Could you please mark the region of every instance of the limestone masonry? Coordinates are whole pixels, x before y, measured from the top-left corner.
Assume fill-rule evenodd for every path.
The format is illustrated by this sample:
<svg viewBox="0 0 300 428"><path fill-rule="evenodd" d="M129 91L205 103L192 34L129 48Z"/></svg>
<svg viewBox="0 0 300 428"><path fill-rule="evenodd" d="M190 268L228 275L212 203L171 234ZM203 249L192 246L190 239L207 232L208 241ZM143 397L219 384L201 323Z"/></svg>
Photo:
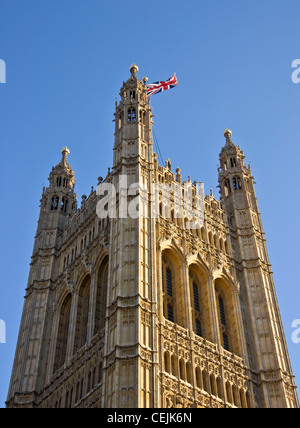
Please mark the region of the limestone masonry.
<svg viewBox="0 0 300 428"><path fill-rule="evenodd" d="M75 408L138 408L182 407L221 408L298 408L299 404L280 315L251 169L246 166L243 151L233 143L229 129L224 132L226 142L220 153L219 181L220 201L210 194L203 199L204 215L194 222L193 211L201 197L194 182L189 184L191 198L189 205L183 206L187 198L179 167L174 174L169 161L162 167L153 151L151 105L146 93L145 80L138 80L138 67L132 64L130 78L122 86L115 112L115 138L113 168L103 180L100 176L98 190L82 197L81 208L77 207L74 173L68 162L69 149L63 148L61 161L50 171L49 186L43 191L22 318L6 407ZM105 183L116 190L110 207L117 215L99 216L99 202L106 197L100 190ZM123 195L120 184L121 177L136 190ZM132 215L119 215L125 197L132 210ZM157 215L152 216L154 203L152 189L156 185ZM169 186L169 199L163 196ZM183 198L175 198L175 189Z"/></svg>

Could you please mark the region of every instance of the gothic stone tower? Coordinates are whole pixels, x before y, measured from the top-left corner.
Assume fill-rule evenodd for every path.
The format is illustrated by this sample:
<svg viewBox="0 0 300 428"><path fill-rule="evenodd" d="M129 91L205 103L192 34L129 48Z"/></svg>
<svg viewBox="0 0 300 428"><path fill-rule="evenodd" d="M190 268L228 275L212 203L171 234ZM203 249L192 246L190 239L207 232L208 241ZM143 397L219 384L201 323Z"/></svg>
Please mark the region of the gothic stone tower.
<svg viewBox="0 0 300 428"><path fill-rule="evenodd" d="M186 184L191 191L193 208L199 196L193 183L182 181L180 168L173 172L169 160L164 167L158 164L152 141L152 113L145 86L146 79L138 80L138 66L132 65L130 78L122 86L115 113L115 136L113 170L103 180L100 176L97 191L92 190L88 197L84 196L79 210L74 192L74 173L67 162L68 148L63 149L63 158L50 174L50 185L42 194L41 208L8 398L6 407L117 407L121 408L148 407L288 408L299 407L298 400L275 292L269 259L250 168L245 165L243 151L232 143L230 130L225 131L226 143L220 154L219 182L221 201L209 194L204 201L204 221L192 227L184 205ZM113 198L107 202L101 188L114 188ZM174 188L181 197L176 198Z"/></svg>

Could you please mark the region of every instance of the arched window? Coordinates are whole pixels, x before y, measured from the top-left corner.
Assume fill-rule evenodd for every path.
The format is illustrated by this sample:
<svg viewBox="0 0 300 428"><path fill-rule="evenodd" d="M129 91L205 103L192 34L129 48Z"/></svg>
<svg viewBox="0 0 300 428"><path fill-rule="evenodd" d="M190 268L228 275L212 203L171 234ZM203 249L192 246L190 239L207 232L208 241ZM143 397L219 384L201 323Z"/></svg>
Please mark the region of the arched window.
<svg viewBox="0 0 300 428"><path fill-rule="evenodd" d="M173 297L173 285L172 272L170 268L168 267L166 267L166 287L167 295L171 297Z"/></svg>
<svg viewBox="0 0 300 428"><path fill-rule="evenodd" d="M175 322L174 317L175 296L173 292L174 275L172 266L168 260L164 258L163 260L162 277L162 288L164 299L164 315L170 322Z"/></svg>
<svg viewBox="0 0 300 428"><path fill-rule="evenodd" d="M178 359L174 356L176 355L172 354L171 359L171 366L172 374L173 376L177 376L178 370Z"/></svg>
<svg viewBox="0 0 300 428"><path fill-rule="evenodd" d="M210 386L211 394L215 396L217 396L217 390L216 381L215 377L213 373L211 373L209 378L210 380Z"/></svg>
<svg viewBox="0 0 300 428"><path fill-rule="evenodd" d="M51 207L52 212L53 210L57 210L59 205L59 197L57 196L55 196L52 198Z"/></svg>
<svg viewBox="0 0 300 428"><path fill-rule="evenodd" d="M67 211L68 201L69 200L65 197L62 198L61 207L61 211L64 213L68 212Z"/></svg>
<svg viewBox="0 0 300 428"><path fill-rule="evenodd" d="M226 401L232 404L233 404L232 387L230 382L228 381L227 380L225 384L226 390L226 395L227 399Z"/></svg>
<svg viewBox="0 0 300 428"><path fill-rule="evenodd" d="M193 280L193 292L194 310L198 312L200 312L199 294L198 285L195 280L194 282Z"/></svg>
<svg viewBox="0 0 300 428"><path fill-rule="evenodd" d="M164 368L165 372L169 373L171 372L171 368L170 361L171 361L169 353L166 351L164 355Z"/></svg>
<svg viewBox="0 0 300 428"><path fill-rule="evenodd" d="M119 115L118 123L118 127L119 129L121 128L123 123L123 119L124 115L123 116L123 111L121 111Z"/></svg>
<svg viewBox="0 0 300 428"><path fill-rule="evenodd" d="M229 342L228 335L225 333L223 333L222 336L223 341L223 345L224 349L228 351L230 350L229 347Z"/></svg>
<svg viewBox="0 0 300 428"><path fill-rule="evenodd" d="M216 248L218 248L217 240L217 236L215 235L213 235L213 240L215 249Z"/></svg>
<svg viewBox="0 0 300 428"><path fill-rule="evenodd" d="M171 212L171 220L174 224L175 220L174 209L172 209Z"/></svg>
<svg viewBox="0 0 300 428"><path fill-rule="evenodd" d="M197 281L193 279L192 285L193 295L194 323L194 329L195 333L199 336L202 336L201 316L200 308L199 291L199 286Z"/></svg>
<svg viewBox="0 0 300 428"><path fill-rule="evenodd" d="M169 321L174 322L174 308L172 304L168 304L167 309L167 318Z"/></svg>
<svg viewBox="0 0 300 428"><path fill-rule="evenodd" d="M172 322L176 322L174 315L174 309L176 301L175 299L175 295L173 291L174 283L174 276L173 269L170 263L165 259L163 259L162 283L163 287L164 305L164 315L168 320Z"/></svg>
<svg viewBox="0 0 300 428"><path fill-rule="evenodd" d="M237 177L233 177L233 187L235 191L238 190L240 190L242 188L241 183L240 177L236 176Z"/></svg>
<svg viewBox="0 0 300 428"><path fill-rule="evenodd" d="M57 177L57 186L60 187L62 183L62 178L61 177Z"/></svg>
<svg viewBox="0 0 300 428"><path fill-rule="evenodd" d="M162 295L163 311L164 317L170 321L185 327L184 322L185 318L184 311L184 307L181 303L183 302L183 296L181 272L180 265L181 267L181 261L177 254L170 250L164 250L162 256Z"/></svg>
<svg viewBox="0 0 300 428"><path fill-rule="evenodd" d="M87 340L88 322L89 307L90 287L91 279L88 275L83 282L79 290L78 297L77 315L76 324L75 338L74 347L74 353L79 349L85 344Z"/></svg>
<svg viewBox="0 0 300 428"><path fill-rule="evenodd" d="M220 330L222 342L222 344L225 350L229 351L229 341L228 334L227 319L224 302L223 298L221 294L218 294L218 306L219 316Z"/></svg>
<svg viewBox="0 0 300 428"><path fill-rule="evenodd" d="M226 197L231 193L231 189L230 182L227 178L225 181L224 187L225 191L225 195Z"/></svg>
<svg viewBox="0 0 300 428"><path fill-rule="evenodd" d="M186 379L186 367L185 363L183 359L180 359L179 362L179 378L185 381Z"/></svg>
<svg viewBox="0 0 300 428"><path fill-rule="evenodd" d="M135 108L129 108L128 111L128 123L135 123L136 121L136 112Z"/></svg>
<svg viewBox="0 0 300 428"><path fill-rule="evenodd" d="M202 328L200 319L196 318L195 323L195 331L198 336L202 336Z"/></svg>
<svg viewBox="0 0 300 428"><path fill-rule="evenodd" d="M190 362L187 362L186 367L186 381L191 384L192 384L193 380L192 375L192 366Z"/></svg>
<svg viewBox="0 0 300 428"><path fill-rule="evenodd" d="M197 365L195 373L196 377L195 375L196 381L196 386L197 388L201 388L202 390L202 374L200 369Z"/></svg>
<svg viewBox="0 0 300 428"><path fill-rule="evenodd" d="M209 340L212 340L212 335L210 323L209 295L208 294L209 292L207 284L207 276L203 270L196 264L191 264L189 267L189 282L191 303L191 307L193 330L197 336L204 337Z"/></svg>
<svg viewBox="0 0 300 428"><path fill-rule="evenodd" d="M221 325L226 326L226 321L225 314L224 303L223 299L220 294L218 297L219 309L220 317Z"/></svg>
<svg viewBox="0 0 300 428"><path fill-rule="evenodd" d="M236 385L234 385L232 386L233 398L233 404L237 407L241 407L239 392L238 387L237 389Z"/></svg>
<svg viewBox="0 0 300 428"><path fill-rule="evenodd" d="M65 363L66 359L67 346L68 340L69 324L70 318L71 306L72 298L70 293L64 300L60 310L59 317L58 330L56 342L56 349L54 365L54 371L61 367Z"/></svg>
<svg viewBox="0 0 300 428"><path fill-rule="evenodd" d="M211 391L210 390L209 383L209 376L206 370L203 370L202 373L202 388L207 392Z"/></svg>
<svg viewBox="0 0 300 428"><path fill-rule="evenodd" d="M95 334L103 329L105 325L106 305L107 296L108 274L109 257L107 255L102 262L99 269L98 274L97 287L96 302L95 319L95 323L94 334Z"/></svg>
<svg viewBox="0 0 300 428"><path fill-rule="evenodd" d="M236 159L237 158L233 157L231 158L230 159L230 165L232 168L236 167Z"/></svg>
<svg viewBox="0 0 300 428"><path fill-rule="evenodd" d="M221 344L225 350L236 353L236 354L240 355L241 351L240 346L240 342L238 333L240 330L237 323L236 308L234 302L234 295L233 291L229 285L222 278L217 278L215 282L216 300L216 304L218 316L219 329Z"/></svg>
<svg viewBox="0 0 300 428"><path fill-rule="evenodd" d="M220 376L218 376L216 380L217 386L217 396L222 399L223 399L223 384Z"/></svg>

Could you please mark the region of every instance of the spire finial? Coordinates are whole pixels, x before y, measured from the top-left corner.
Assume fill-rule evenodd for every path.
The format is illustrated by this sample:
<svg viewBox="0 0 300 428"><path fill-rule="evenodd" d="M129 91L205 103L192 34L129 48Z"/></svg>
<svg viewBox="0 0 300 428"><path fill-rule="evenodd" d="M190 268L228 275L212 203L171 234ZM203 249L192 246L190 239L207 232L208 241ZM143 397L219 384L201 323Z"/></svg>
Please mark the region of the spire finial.
<svg viewBox="0 0 300 428"><path fill-rule="evenodd" d="M224 135L226 139L226 143L225 147L229 148L230 147L235 147L235 146L231 139L232 131L227 128L224 132Z"/></svg>
<svg viewBox="0 0 300 428"><path fill-rule="evenodd" d="M134 64L133 63L130 67L130 71L132 75L132 77L136 77L136 75L139 70L138 66Z"/></svg>
<svg viewBox="0 0 300 428"><path fill-rule="evenodd" d="M70 151L67 147L66 145L62 150L61 152L63 156L63 160L66 161L67 159L68 154L69 156Z"/></svg>
<svg viewBox="0 0 300 428"><path fill-rule="evenodd" d="M227 128L226 128L224 132L224 135L227 141L230 140L231 140L232 131Z"/></svg>

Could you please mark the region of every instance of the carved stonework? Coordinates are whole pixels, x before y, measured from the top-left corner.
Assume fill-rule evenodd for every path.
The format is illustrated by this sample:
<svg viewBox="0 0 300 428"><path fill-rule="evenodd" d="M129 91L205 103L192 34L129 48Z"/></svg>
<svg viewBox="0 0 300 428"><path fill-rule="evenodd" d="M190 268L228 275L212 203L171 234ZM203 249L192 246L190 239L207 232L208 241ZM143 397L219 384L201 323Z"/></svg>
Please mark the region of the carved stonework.
<svg viewBox="0 0 300 428"><path fill-rule="evenodd" d="M7 407L72 408L104 407L109 408L230 408L269 407L298 408L299 404L283 331L270 264L250 167L246 166L244 153L232 140L232 131L224 130L225 144L220 154L219 179L220 201L211 193L203 198L196 181L199 177L185 179L179 167L175 169L169 158L162 166L153 150L153 116L145 78L139 79L137 65L130 66L130 74L120 90L120 100L116 101L113 161L106 175L98 178L98 187L77 200L74 172L68 163L69 149L63 147L61 160L49 173L49 186L43 189L40 213L25 298L24 309L7 403ZM116 190L108 198L107 188ZM123 189L121 184L126 178L128 186ZM104 212L99 209L105 198ZM201 152L190 154L197 159ZM154 186L158 194L151 194ZM153 210L155 197L158 202Z"/></svg>

